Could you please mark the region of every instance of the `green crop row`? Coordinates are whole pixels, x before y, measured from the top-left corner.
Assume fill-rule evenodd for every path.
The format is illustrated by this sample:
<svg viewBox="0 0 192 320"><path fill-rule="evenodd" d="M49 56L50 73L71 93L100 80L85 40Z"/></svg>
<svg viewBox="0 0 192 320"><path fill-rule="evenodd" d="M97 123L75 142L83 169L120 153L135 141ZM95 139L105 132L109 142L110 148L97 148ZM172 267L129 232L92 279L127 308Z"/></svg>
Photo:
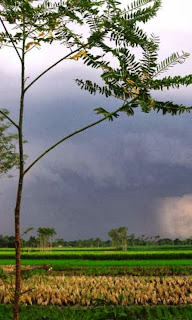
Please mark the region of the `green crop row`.
<svg viewBox="0 0 192 320"><path fill-rule="evenodd" d="M29 256L38 255L38 256L47 255L47 256L54 255L55 257L60 256L65 256L69 255L80 256L82 255L87 256L110 256L114 255L119 256L119 255L123 256L130 255L136 256L137 255L151 255L172 254L191 254L192 256L192 250L184 250L186 251L180 250L175 251L173 250L160 250L158 251L130 251L132 252L126 251L104 251L98 252L92 251L88 252L84 251L47 251L31 252L21 251L21 254L25 254ZM9 254L14 255L14 252L2 252L1 254L0 252L0 257L4 254Z"/></svg>
<svg viewBox="0 0 192 320"><path fill-rule="evenodd" d="M192 245L152 245L154 246L150 245L152 246L134 246L128 247L127 251L175 251L192 250Z"/></svg>
<svg viewBox="0 0 192 320"><path fill-rule="evenodd" d="M140 319L145 320L191 320L192 314L192 306L188 306L182 307L171 306L139 307L119 307L109 306L90 308L81 308L71 307L63 308L53 307L21 306L21 320L44 320L42 319L61 320L102 320L107 319L136 320ZM0 305L0 320L12 320L12 309L10 305Z"/></svg>
<svg viewBox="0 0 192 320"><path fill-rule="evenodd" d="M95 260L152 260L161 259L165 260L176 259L192 259L192 252L158 252L145 252L139 253L141 252L133 253L104 253L100 254L94 253L89 254L87 253L77 253L79 254L69 253L64 254L62 253L58 254L50 252L48 253L40 252L42 253L22 253L21 256L22 259L43 259L48 260L55 259L59 260L72 259ZM0 259L11 259L13 258L13 254L7 253L1 253L0 255Z"/></svg>
<svg viewBox="0 0 192 320"><path fill-rule="evenodd" d="M104 256L121 255L125 255L123 256L130 255L134 255L132 256L139 255L144 255L149 254L147 255L174 254L192 254L192 250L157 250L159 251L152 250L148 251L144 250L136 251L89 251L76 251L71 250L65 251L43 250L39 251L25 250L21 249L21 254L31 256L40 256L45 255L49 256L54 255L55 257L60 256L65 256L70 255L79 256L83 255L88 256L92 255L93 256ZM11 251L0 251L0 258L5 255L13 256L15 255L15 251L13 250Z"/></svg>
<svg viewBox="0 0 192 320"><path fill-rule="evenodd" d="M132 246L127 248L128 253L129 251L133 252L137 251L141 252L146 251L185 251L192 251L192 245L152 245L150 246ZM56 247L52 247L54 248L48 249L52 252L79 252L103 252L120 251L115 248L111 247L98 247L92 248L64 247L60 248ZM29 248L25 247L27 248L22 248L23 251L39 252L41 248ZM0 248L0 252L14 252L15 248Z"/></svg>
<svg viewBox="0 0 192 320"><path fill-rule="evenodd" d="M192 266L192 259L188 259L184 260L185 259L163 260L109 260L82 260L78 259L64 260L56 259L52 260L34 259L23 259L25 260L21 260L21 264L24 265L30 266L43 265L49 265L53 267L58 266L59 269L62 270L61 268L70 267L99 266L111 266L115 267L124 266L138 266L142 267L153 266L173 266L177 267L182 266ZM14 265L16 261L12 258L13 259L0 259L0 265Z"/></svg>

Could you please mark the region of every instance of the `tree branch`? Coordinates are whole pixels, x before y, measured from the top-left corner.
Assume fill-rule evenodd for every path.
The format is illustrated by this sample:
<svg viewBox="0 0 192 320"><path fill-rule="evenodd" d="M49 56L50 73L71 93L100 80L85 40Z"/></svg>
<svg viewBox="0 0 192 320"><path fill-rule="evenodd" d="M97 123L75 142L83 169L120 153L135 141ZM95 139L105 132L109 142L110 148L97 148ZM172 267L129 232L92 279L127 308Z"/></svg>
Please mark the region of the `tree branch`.
<svg viewBox="0 0 192 320"><path fill-rule="evenodd" d="M72 52L71 52L60 59L52 65L49 67L44 71L37 77L25 88L25 92L40 78L46 73L58 64L69 57L70 55L75 53L77 52L85 46L86 45L82 45L82 46Z"/></svg>
<svg viewBox="0 0 192 320"><path fill-rule="evenodd" d="M17 47L16 47L14 42L5 25L1 17L0 16L0 20L6 33L11 41L11 43L12 43L15 50L21 62L22 62L22 60L18 50L17 51Z"/></svg>
<svg viewBox="0 0 192 320"><path fill-rule="evenodd" d="M19 131L19 126L7 115L2 111L0 109L0 113L10 121Z"/></svg>
<svg viewBox="0 0 192 320"><path fill-rule="evenodd" d="M49 152L57 146L66 140L90 128L104 121L110 117L110 116L114 116L113 115L121 110L122 106L121 107L114 111L110 113L106 116L97 121L90 124L66 136L60 140L58 141L46 150L30 164L28 168L24 171L23 175L25 175L35 164ZM139 97L137 96L128 103L130 104L132 103Z"/></svg>

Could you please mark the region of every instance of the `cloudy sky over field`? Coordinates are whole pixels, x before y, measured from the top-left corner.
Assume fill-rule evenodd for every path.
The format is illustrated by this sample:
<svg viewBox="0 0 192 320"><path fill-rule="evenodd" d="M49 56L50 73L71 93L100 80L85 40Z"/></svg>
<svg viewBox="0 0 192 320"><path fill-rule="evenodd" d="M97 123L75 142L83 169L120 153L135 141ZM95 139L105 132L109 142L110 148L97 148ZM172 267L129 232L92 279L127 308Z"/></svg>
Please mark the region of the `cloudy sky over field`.
<svg viewBox="0 0 192 320"><path fill-rule="evenodd" d="M134 117L121 116L114 122L105 122L67 141L40 161L29 173L25 180L22 208L22 229L31 226L36 228L40 226L54 227L59 236L67 240L80 238L97 237L106 238L109 229L127 225L129 233L152 235L160 235L164 237L192 237L192 114L175 117L152 113L146 114L137 111ZM28 142L25 146L25 153L29 154L28 164L45 149L62 137L98 119L93 109L99 107L115 109L119 102L112 99L106 99L100 96L92 96L80 90L74 82L74 78L98 80L99 74L77 61L68 61L62 63L44 77L26 94L25 120L24 133ZM190 0L164 1L158 16L145 26L145 30L160 36L160 58L163 59L172 53L184 51L191 53L191 57L182 65L178 65L169 71L170 75L184 75L192 73L192 22L191 15L192 5ZM1 75L0 94L0 107L5 107L9 109L13 118L17 118L17 107L19 99L19 79L20 75L18 58L12 51L4 48L0 52L0 71ZM13 213L16 194L16 172L13 178L1 177L0 182L0 234L13 234ZM27 75L30 81L50 64L65 54L64 46L50 47L30 52L27 62ZM154 97L164 100L171 100L188 106L192 105L192 91L190 87L156 93Z"/></svg>

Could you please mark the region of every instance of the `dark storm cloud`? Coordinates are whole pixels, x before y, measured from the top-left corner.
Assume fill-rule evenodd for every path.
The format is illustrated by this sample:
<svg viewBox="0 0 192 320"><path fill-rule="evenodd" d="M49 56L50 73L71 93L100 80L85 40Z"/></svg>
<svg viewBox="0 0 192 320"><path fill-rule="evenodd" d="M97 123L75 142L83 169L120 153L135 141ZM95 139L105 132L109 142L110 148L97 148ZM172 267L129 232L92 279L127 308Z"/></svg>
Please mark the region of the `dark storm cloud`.
<svg viewBox="0 0 192 320"><path fill-rule="evenodd" d="M130 232L152 234L165 233L161 220L159 223L159 214L158 209L162 201L190 194L192 189L191 175L192 171L192 151L190 145L191 128L190 123L191 115L176 118L163 116L154 114L146 115L138 113L132 118L122 117L112 124L107 122L86 135L82 134L61 145L56 151L51 153L39 162L36 168L34 167L26 178L22 212L23 222L23 228L32 225L36 228L40 225L55 226L59 236L69 239L73 238L97 236L106 237L108 230L121 225L127 225ZM46 138L39 135L39 139L35 140L26 147L33 155L39 153L43 145L48 144ZM14 194L13 187L9 192ZM184 134L187 130L188 134Z"/></svg>
<svg viewBox="0 0 192 320"><path fill-rule="evenodd" d="M192 165L192 150L190 144L191 129L190 122L192 116L188 115L175 118L152 114L147 115L137 112L135 117L129 118L124 116L113 123L106 122L88 132L75 137L63 144L39 162L36 168L34 167L26 178L22 210L23 229L30 225L37 227L41 225L54 226L61 237L69 238L96 236L106 237L108 230L120 225L128 225L130 232L152 234L151 229L153 225L153 233L163 232L163 228L159 224L157 205L161 199L188 194L192 191L191 175ZM63 131L68 132L71 126L76 127L84 122L83 117L91 121L97 117L89 108L90 104L103 102L100 98L94 98L79 105L79 101L74 95L73 99L69 100L64 111L59 96L57 105L52 114L52 104L49 99L38 109L34 101L35 107L26 111L26 121L30 124L26 127L27 137L30 143L26 144L26 152L33 155L28 158L28 163L44 149L62 135ZM1 226L1 234L6 229L10 234L13 224L13 217L12 213L15 196L15 178L7 180L1 179L1 197L3 222ZM46 125L43 129L43 114L45 114L45 120ZM74 117L71 109L74 108Z"/></svg>
<svg viewBox="0 0 192 320"><path fill-rule="evenodd" d="M172 117L154 113L146 114L137 111L134 117L128 117L124 115L112 123L106 122L65 142L39 162L29 173L26 177L22 209L22 229L31 226L37 227L42 226L55 227L59 237L67 239L82 237L106 237L109 229L124 225L128 227L130 233L171 235L182 234L177 226L170 232L166 229L165 222L171 224L168 212L181 219L179 213L183 207L186 222L190 213L190 196L192 188L191 174L192 169L191 126L191 115ZM96 107L103 107L110 110L114 109L120 103L112 99L107 99L97 96L91 96L87 93L74 86L74 82L68 80L69 73L66 73L64 78L62 74L52 76L44 87L38 86L26 96L25 119L25 138L29 141L25 146L25 152L29 155L28 164L46 148L63 136L100 118L92 111ZM0 233L13 233L13 213L15 197L16 178L11 179L1 179L0 191L1 215ZM159 100L172 100L179 103L190 105L190 94L189 90L181 90L179 95L174 91L159 93ZM12 103L15 94L14 90L8 103L12 112L16 116L16 102ZM171 210L174 200L177 204L177 210ZM190 230L184 228L187 236Z"/></svg>
<svg viewBox="0 0 192 320"><path fill-rule="evenodd" d="M59 237L67 239L75 239L79 237L106 237L109 230L126 224L130 233L153 235L159 233L164 236L191 236L192 232L191 216L192 208L192 155L191 138L192 134L191 115L172 117L154 113L146 114L137 111L135 116L129 118L124 115L112 123L106 122L72 138L45 157L28 174L25 181L21 215L22 219L22 230L29 226L37 227L42 226L55 227ZM24 124L24 134L28 142L25 146L25 152L29 155L27 165L44 150L59 139L75 130L100 118L92 110L97 107L102 107L108 110L114 110L121 102L92 95L80 90L74 83L74 79L79 78L88 79L99 82L99 75L96 71L86 67L80 62L66 60L39 80L26 94ZM190 2L180 11L180 1L174 1L174 9L171 2L163 0L163 6L157 17L143 26L150 32L160 36L160 61L176 51L185 51L192 52ZM11 49L4 48L1 52L1 68L0 105L9 109L13 118L17 119L18 114L20 79L19 60ZM0 234L13 234L13 213L16 194L16 176L11 179L0 178ZM27 56L27 75L26 84L30 83L40 72L65 54L63 46L50 47L45 49L37 50ZM191 106L191 90L182 88L153 94L163 101L169 100ZM185 75L191 72L191 58L183 65L178 65L168 72L172 75Z"/></svg>

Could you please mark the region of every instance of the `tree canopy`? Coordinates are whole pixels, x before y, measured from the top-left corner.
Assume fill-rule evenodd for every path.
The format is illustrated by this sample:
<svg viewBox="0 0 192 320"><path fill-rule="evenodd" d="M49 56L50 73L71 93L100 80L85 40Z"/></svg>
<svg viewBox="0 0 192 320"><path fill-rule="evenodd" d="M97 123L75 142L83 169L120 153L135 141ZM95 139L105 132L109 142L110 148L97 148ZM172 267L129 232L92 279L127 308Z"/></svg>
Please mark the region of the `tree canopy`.
<svg viewBox="0 0 192 320"><path fill-rule="evenodd" d="M37 231L39 238L39 240L40 248L44 249L52 246L52 239L55 234L56 236L56 232L54 228L39 227Z"/></svg>
<svg viewBox="0 0 192 320"><path fill-rule="evenodd" d="M112 246L119 247L121 247L125 252L127 249L127 244L128 238L127 231L128 233L128 228L124 226L114 229L112 229L108 232L108 236L112 239Z"/></svg>

